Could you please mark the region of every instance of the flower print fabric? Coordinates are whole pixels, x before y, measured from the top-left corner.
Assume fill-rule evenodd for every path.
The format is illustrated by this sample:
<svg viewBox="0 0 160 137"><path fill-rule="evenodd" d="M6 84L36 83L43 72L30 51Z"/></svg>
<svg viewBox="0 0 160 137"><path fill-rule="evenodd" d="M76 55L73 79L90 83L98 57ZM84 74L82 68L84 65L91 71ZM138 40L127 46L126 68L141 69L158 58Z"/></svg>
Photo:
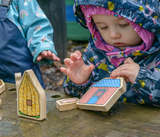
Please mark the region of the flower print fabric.
<svg viewBox="0 0 160 137"><path fill-rule="evenodd" d="M63 85L66 93L73 96L82 97L84 93L88 90L91 85L102 79L110 76L111 72L117 68L118 66L123 64L124 59L120 60L117 65L117 58L126 58L131 57L140 67L139 73L134 83L127 82L127 90L119 99L119 101L132 103L149 105L160 106L160 14L159 10L160 8L160 4L158 0L139 0L141 1L133 0L126 0L128 1L120 0L76 0L73 8L75 15L76 21L82 26L89 29L91 34L88 45L84 51L83 58L84 62L88 65L92 63L95 67L90 76L88 81L82 85L77 85L70 80L69 77L66 77ZM135 30L143 40L143 45L140 45L140 48L132 51L127 54L127 49L124 51L116 53L118 51L111 47L111 50L104 45L106 44L92 25L93 25L91 19L87 14L92 12L88 12L85 16L84 13L88 10L84 10L84 12L82 12L86 5L92 5L91 7L97 6L105 9L110 10L111 14L121 17L125 18L132 25ZM99 43L97 45L97 38ZM104 12L103 10L98 12ZM106 45L110 47L112 45Z"/></svg>

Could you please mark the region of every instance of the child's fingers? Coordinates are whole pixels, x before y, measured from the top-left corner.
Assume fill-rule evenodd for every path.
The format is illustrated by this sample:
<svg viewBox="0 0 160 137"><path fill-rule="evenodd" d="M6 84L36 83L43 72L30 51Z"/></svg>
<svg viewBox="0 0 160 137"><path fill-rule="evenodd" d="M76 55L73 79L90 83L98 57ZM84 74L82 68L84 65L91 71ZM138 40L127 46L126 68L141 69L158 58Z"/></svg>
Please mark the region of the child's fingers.
<svg viewBox="0 0 160 137"><path fill-rule="evenodd" d="M135 63L130 57L128 58L124 61L124 64L128 64Z"/></svg>
<svg viewBox="0 0 160 137"><path fill-rule="evenodd" d="M59 61L60 61L60 57L59 59L56 55L56 59L54 60Z"/></svg>
<svg viewBox="0 0 160 137"><path fill-rule="evenodd" d="M52 59L56 61L60 61L60 57L59 59L54 53L50 54L52 55Z"/></svg>
<svg viewBox="0 0 160 137"><path fill-rule="evenodd" d="M74 63L73 62L71 59L67 58L66 59L65 57L64 62L67 67L71 67L69 66Z"/></svg>
<svg viewBox="0 0 160 137"><path fill-rule="evenodd" d="M62 73L66 74L66 71L67 69L63 67L61 67L60 70Z"/></svg>
<svg viewBox="0 0 160 137"><path fill-rule="evenodd" d="M44 57L47 57L47 51L44 51L40 54Z"/></svg>
<svg viewBox="0 0 160 137"><path fill-rule="evenodd" d="M69 72L74 71L80 68L83 64L82 63L84 62L80 62L78 63L73 61L69 58L65 58L67 59L64 59L64 62L67 67L67 70L71 71ZM81 64L82 64L82 65L81 66Z"/></svg>
<svg viewBox="0 0 160 137"><path fill-rule="evenodd" d="M42 57L40 54L37 58L37 61L39 61L43 58Z"/></svg>
<svg viewBox="0 0 160 137"><path fill-rule="evenodd" d="M51 51L47 51L47 56L52 57L52 52Z"/></svg>
<svg viewBox="0 0 160 137"><path fill-rule="evenodd" d="M112 72L116 72L129 69L129 65L123 65L125 66L121 66L119 67L115 70Z"/></svg>
<svg viewBox="0 0 160 137"><path fill-rule="evenodd" d="M82 57L82 53L79 51L75 51L75 53L76 53L81 57Z"/></svg>
<svg viewBox="0 0 160 137"><path fill-rule="evenodd" d="M80 55L75 52L73 53L71 53L70 58L72 61L75 61L81 58L81 56L78 56Z"/></svg>
<svg viewBox="0 0 160 137"><path fill-rule="evenodd" d="M94 70L95 66L91 64L92 65L87 66L88 72L90 73Z"/></svg>
<svg viewBox="0 0 160 137"><path fill-rule="evenodd" d="M47 51L43 51L42 54L41 52L37 58L37 61L39 61L48 56L46 55L48 54Z"/></svg>
<svg viewBox="0 0 160 137"><path fill-rule="evenodd" d="M113 74L111 74L111 78L121 77L125 77L125 81L128 82L134 83L135 82L135 78L132 74L131 76L131 72L125 71L126 70L122 71L119 71Z"/></svg>
<svg viewBox="0 0 160 137"><path fill-rule="evenodd" d="M68 73L71 71L69 69L62 67L61 66L60 71L68 76L70 76L71 73Z"/></svg>
<svg viewBox="0 0 160 137"><path fill-rule="evenodd" d="M39 55L37 58L37 61L39 61L44 58L46 58L50 60L60 61L60 60L55 54L50 51L44 51L40 54Z"/></svg>
<svg viewBox="0 0 160 137"><path fill-rule="evenodd" d="M120 66L113 71L112 70L112 74L113 74L120 71L125 71L129 70L129 69L131 65L129 64L124 64Z"/></svg>
<svg viewBox="0 0 160 137"><path fill-rule="evenodd" d="M109 76L112 78L114 78L122 76L128 77L128 75L126 71L117 71L113 73Z"/></svg>

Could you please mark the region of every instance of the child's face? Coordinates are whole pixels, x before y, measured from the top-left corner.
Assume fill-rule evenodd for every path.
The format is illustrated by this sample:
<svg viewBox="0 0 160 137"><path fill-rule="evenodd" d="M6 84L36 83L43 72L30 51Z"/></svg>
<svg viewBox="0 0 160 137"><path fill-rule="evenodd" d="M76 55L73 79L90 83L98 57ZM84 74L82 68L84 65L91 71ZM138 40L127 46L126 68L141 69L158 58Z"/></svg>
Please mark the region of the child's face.
<svg viewBox="0 0 160 137"><path fill-rule="evenodd" d="M130 24L130 23L125 20L125 19L113 16L114 15L102 15L96 14L98 15L93 15L92 17L100 33L103 38L108 44L116 47L121 50L125 50L127 46L128 47L133 47L138 45L142 43L142 39L140 37Z"/></svg>

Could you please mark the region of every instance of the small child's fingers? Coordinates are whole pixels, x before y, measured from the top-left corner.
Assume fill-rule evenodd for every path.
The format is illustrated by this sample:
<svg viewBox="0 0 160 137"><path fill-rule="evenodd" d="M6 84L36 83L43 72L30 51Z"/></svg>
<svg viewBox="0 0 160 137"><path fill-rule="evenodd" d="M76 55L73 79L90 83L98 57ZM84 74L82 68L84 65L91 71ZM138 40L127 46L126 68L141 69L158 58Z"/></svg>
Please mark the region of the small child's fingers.
<svg viewBox="0 0 160 137"><path fill-rule="evenodd" d="M72 64L74 63L71 59L67 58L65 58L64 61L65 65L68 67Z"/></svg>
<svg viewBox="0 0 160 137"><path fill-rule="evenodd" d="M76 53L81 57L82 57L82 53L79 51L75 51L75 53Z"/></svg>
<svg viewBox="0 0 160 137"><path fill-rule="evenodd" d="M60 58L56 57L58 56L53 56L53 58L52 59L56 61L60 61Z"/></svg>
<svg viewBox="0 0 160 137"><path fill-rule="evenodd" d="M78 56L80 55L75 52L73 53L71 53L70 57L72 61L75 61L81 58L81 56Z"/></svg>
<svg viewBox="0 0 160 137"><path fill-rule="evenodd" d="M130 57L128 58L124 61L124 64L130 64L135 62L133 61Z"/></svg>
<svg viewBox="0 0 160 137"><path fill-rule="evenodd" d="M121 71L117 71L111 74L112 79L113 78L120 77L127 77L128 78L129 77L129 73L126 72L128 71L123 70Z"/></svg>
<svg viewBox="0 0 160 137"><path fill-rule="evenodd" d="M51 55L51 59L56 61L60 61L60 60L53 52Z"/></svg>
<svg viewBox="0 0 160 137"><path fill-rule="evenodd" d="M95 66L91 64L91 65L88 66L88 70L90 74L93 70L94 70Z"/></svg>
<svg viewBox="0 0 160 137"><path fill-rule="evenodd" d="M51 51L47 51L47 56L52 57L52 52Z"/></svg>
<svg viewBox="0 0 160 137"><path fill-rule="evenodd" d="M61 72L65 74L65 73L67 69L63 67L61 67L60 70Z"/></svg>
<svg viewBox="0 0 160 137"><path fill-rule="evenodd" d="M110 74L110 78L115 79L117 77L116 72L116 70L112 71L112 73Z"/></svg>
<svg viewBox="0 0 160 137"><path fill-rule="evenodd" d="M61 66L60 71L68 76L69 76L69 70L66 68L62 67Z"/></svg>
<svg viewBox="0 0 160 137"><path fill-rule="evenodd" d="M59 61L60 61L60 57L59 59L56 55L56 59L54 60Z"/></svg>
<svg viewBox="0 0 160 137"><path fill-rule="evenodd" d="M40 54L44 57L48 56L47 55L47 51L44 51Z"/></svg>
<svg viewBox="0 0 160 137"><path fill-rule="evenodd" d="M42 57L40 54L37 58L37 61L39 61L43 58Z"/></svg>

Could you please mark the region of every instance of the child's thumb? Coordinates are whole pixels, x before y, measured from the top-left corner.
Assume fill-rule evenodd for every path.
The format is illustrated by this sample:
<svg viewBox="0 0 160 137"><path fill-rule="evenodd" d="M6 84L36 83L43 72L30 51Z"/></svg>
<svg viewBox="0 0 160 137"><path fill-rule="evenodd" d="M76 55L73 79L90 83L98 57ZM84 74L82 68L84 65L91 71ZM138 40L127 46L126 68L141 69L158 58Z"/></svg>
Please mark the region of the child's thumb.
<svg viewBox="0 0 160 137"><path fill-rule="evenodd" d="M130 64L135 62L133 61L130 57L128 58L124 61L124 64Z"/></svg>
<svg viewBox="0 0 160 137"><path fill-rule="evenodd" d="M91 73L92 73L93 69L94 71L95 66L92 64L88 66L88 72Z"/></svg>

